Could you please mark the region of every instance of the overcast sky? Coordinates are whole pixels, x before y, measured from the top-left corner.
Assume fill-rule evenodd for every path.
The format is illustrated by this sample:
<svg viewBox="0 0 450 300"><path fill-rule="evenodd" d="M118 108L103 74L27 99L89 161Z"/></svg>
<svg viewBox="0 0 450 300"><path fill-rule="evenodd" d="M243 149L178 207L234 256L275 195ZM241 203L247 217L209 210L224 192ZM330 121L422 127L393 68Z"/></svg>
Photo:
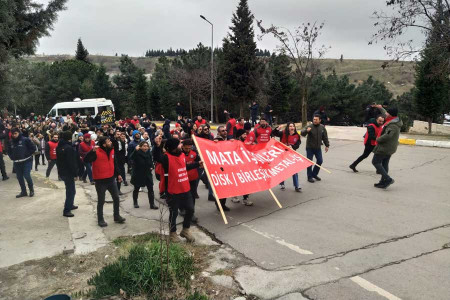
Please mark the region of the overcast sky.
<svg viewBox="0 0 450 300"><path fill-rule="evenodd" d="M175 48L192 49L200 42L206 45L211 45L211 26L199 17L201 13L214 23L214 47L220 46L230 27L232 15L240 0L68 0L68 9L60 14L51 37L41 39L37 54L74 54L77 40L80 36L85 46L91 54L115 55L115 53L141 57L147 49L160 49ZM249 6L256 20L262 20L265 25L274 24L292 29L304 22L325 21L325 26L319 42L332 47L325 56L329 58L339 58L342 53L344 58L367 59L385 59L386 55L381 45L368 45L368 41L374 32L372 13L376 10L385 9L385 0L249 0ZM257 41L259 48L273 51L278 43L272 38L264 37L262 41ZM255 24L256 35L260 33ZM49 1L41 0L43 4Z"/></svg>

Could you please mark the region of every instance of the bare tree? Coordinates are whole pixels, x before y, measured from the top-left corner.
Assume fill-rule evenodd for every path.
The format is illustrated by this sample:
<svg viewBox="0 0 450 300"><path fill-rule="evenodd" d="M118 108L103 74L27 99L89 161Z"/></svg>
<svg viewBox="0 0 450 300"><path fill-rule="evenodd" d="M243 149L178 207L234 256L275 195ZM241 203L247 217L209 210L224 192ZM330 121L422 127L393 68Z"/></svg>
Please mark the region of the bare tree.
<svg viewBox="0 0 450 300"><path fill-rule="evenodd" d="M189 97L189 108L191 120L193 117L193 110L199 110L203 109L207 107L207 99L209 99L210 78L209 71L205 69L199 69L187 70L183 68L174 68L171 75L171 79L173 83L180 86L185 89Z"/></svg>
<svg viewBox="0 0 450 300"><path fill-rule="evenodd" d="M424 40L430 36L433 32L437 33L440 38L432 43L432 47L435 48L435 53L448 54L450 51L450 0L387 0L386 5L393 10L389 12L381 11L374 12L374 16L378 21L373 25L379 29L373 36L369 44L380 42L385 43L384 48L391 57L395 60L401 60L409 58L418 58L418 54L422 51L425 46L425 42L418 46L416 40L404 38L406 34L415 31L421 31L425 36ZM450 60L447 58L443 63L441 67L441 71L449 72L450 68Z"/></svg>
<svg viewBox="0 0 450 300"><path fill-rule="evenodd" d="M292 31L286 28L272 25L268 28L264 28L260 19L257 23L261 33L259 40L264 36L269 34L275 37L280 43L277 50L283 54L289 57L294 66L294 74L301 91L301 107L302 125L306 126L307 123L308 93L312 80L319 70L319 59L322 58L329 48L325 45L317 46L319 36L324 26L324 23L304 23L296 28Z"/></svg>

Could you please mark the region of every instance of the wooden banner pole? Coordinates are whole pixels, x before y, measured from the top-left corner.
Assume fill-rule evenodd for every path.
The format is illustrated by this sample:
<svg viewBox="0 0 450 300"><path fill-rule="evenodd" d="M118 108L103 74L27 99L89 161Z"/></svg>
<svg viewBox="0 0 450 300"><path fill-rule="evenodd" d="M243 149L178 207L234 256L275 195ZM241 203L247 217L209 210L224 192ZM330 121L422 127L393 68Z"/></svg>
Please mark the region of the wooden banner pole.
<svg viewBox="0 0 450 300"><path fill-rule="evenodd" d="M269 191L275 201L279 207L280 208L282 208L282 206L273 192L272 189L269 189Z"/></svg>
<svg viewBox="0 0 450 300"><path fill-rule="evenodd" d="M205 171L215 198L224 222L226 224L228 224L228 222L219 199L216 192L215 188L212 181L208 170L204 160L201 152L198 145L195 135L193 135L192 138L195 144L196 148L201 160L203 163L203 167Z"/></svg>
<svg viewBox="0 0 450 300"><path fill-rule="evenodd" d="M301 156L305 159L310 162L314 165L318 167L328 173L331 174L332 172L321 166L317 164L313 161L304 156L291 148L291 147L285 145L289 150L294 152Z"/></svg>

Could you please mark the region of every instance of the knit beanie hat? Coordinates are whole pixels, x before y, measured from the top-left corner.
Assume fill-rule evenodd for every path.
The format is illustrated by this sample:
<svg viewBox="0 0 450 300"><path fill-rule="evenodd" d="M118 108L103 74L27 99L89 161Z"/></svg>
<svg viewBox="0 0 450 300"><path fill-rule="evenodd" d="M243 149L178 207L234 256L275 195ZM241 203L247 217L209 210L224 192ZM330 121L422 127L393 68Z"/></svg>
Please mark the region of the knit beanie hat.
<svg viewBox="0 0 450 300"><path fill-rule="evenodd" d="M72 140L72 133L69 131L63 131L61 134L61 138L65 140L65 141L69 141Z"/></svg>
<svg viewBox="0 0 450 300"><path fill-rule="evenodd" d="M133 138L136 134L140 134L139 130L134 130L132 133Z"/></svg>
<svg viewBox="0 0 450 300"><path fill-rule="evenodd" d="M166 150L170 152L176 149L178 146L180 142L180 140L174 138L170 138L166 141L165 146Z"/></svg>
<svg viewBox="0 0 450 300"><path fill-rule="evenodd" d="M236 138L238 138L242 136L246 131L243 129L238 129L236 132Z"/></svg>
<svg viewBox="0 0 450 300"><path fill-rule="evenodd" d="M398 108L394 107L387 109L387 111L389 114L390 115L394 117L397 117L398 115Z"/></svg>
<svg viewBox="0 0 450 300"><path fill-rule="evenodd" d="M91 134L88 133L84 134L83 138L84 137L86 139L91 138Z"/></svg>

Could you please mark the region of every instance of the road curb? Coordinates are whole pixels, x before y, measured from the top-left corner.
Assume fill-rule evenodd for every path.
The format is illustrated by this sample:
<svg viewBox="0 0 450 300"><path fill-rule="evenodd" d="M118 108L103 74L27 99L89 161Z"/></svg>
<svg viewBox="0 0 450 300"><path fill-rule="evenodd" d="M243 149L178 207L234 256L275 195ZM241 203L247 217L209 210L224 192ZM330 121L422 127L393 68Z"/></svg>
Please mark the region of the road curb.
<svg viewBox="0 0 450 300"><path fill-rule="evenodd" d="M426 140L406 139L399 139L399 143L405 145L420 146L429 147L446 148L450 148L450 141L442 141Z"/></svg>

